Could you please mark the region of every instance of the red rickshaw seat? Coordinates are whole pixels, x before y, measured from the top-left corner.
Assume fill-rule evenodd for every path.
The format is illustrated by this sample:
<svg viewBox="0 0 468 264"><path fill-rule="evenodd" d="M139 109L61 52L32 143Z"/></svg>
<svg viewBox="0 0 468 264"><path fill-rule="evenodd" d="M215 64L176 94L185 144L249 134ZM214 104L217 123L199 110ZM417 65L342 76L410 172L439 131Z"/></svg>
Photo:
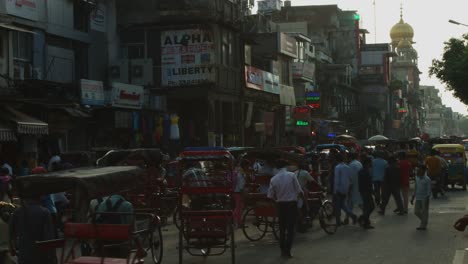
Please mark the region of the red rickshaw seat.
<svg viewBox="0 0 468 264"><path fill-rule="evenodd" d="M128 260L127 259L113 258L103 258L99 257L83 256L69 261L65 263L68 264L116 264L127 264Z"/></svg>

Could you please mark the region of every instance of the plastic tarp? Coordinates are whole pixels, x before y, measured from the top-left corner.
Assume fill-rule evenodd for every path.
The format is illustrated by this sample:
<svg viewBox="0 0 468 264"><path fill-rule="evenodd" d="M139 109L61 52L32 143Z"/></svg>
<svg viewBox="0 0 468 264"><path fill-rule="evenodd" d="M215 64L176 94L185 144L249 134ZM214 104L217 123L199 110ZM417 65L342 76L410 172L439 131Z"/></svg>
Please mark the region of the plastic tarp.
<svg viewBox="0 0 468 264"><path fill-rule="evenodd" d="M79 168L42 174L18 177L16 180L18 191L20 197L33 197L38 195L62 192L65 191L79 192L80 199L92 199L132 189L139 181L143 171L139 168L134 166L116 166L112 167L107 167L99 168L89 167Z"/></svg>

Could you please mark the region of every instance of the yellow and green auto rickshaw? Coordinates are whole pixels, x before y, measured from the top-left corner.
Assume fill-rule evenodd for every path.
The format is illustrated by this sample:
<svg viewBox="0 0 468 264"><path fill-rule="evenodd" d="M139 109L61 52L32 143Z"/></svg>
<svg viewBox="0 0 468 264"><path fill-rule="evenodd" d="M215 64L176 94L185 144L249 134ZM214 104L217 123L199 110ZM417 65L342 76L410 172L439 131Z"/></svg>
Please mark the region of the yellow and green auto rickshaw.
<svg viewBox="0 0 468 264"><path fill-rule="evenodd" d="M464 169L466 166L467 159L466 156L464 146L459 144L438 144L433 146L433 149L439 151L441 157L445 159L448 165L447 172L447 180L446 184L451 184L452 188L454 188L455 184L461 185L463 189L466 190L466 183L464 175Z"/></svg>

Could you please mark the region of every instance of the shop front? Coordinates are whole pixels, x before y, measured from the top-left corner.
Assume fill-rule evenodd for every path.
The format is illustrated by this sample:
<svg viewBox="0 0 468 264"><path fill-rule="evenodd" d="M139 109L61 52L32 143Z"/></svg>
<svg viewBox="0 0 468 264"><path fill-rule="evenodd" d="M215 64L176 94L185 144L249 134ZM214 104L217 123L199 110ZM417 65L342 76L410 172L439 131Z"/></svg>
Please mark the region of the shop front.
<svg viewBox="0 0 468 264"><path fill-rule="evenodd" d="M17 169L23 161L27 162L29 167L33 167L36 166L38 159L38 144L43 137L48 135L49 131L48 124L40 120L26 114L10 106L3 106L0 113L0 157L9 163L13 167Z"/></svg>

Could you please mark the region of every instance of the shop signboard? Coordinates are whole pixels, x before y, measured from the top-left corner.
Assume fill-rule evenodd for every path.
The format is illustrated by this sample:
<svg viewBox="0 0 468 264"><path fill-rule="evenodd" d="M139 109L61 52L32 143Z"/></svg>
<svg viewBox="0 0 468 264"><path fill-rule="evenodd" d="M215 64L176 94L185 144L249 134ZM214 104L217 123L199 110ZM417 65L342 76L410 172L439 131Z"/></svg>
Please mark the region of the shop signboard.
<svg viewBox="0 0 468 264"><path fill-rule="evenodd" d="M315 72L315 65L310 63L302 62L294 62L292 66L293 76L295 78L300 79L298 78L303 78L311 80L314 80Z"/></svg>
<svg viewBox="0 0 468 264"><path fill-rule="evenodd" d="M3 0L7 2L5 2L5 6L6 12L7 14L35 21L39 20L38 19L38 5L37 0Z"/></svg>
<svg viewBox="0 0 468 264"><path fill-rule="evenodd" d="M290 56L294 58L297 58L297 44L295 38L292 37L282 32L278 32L279 36L278 38L279 44L279 53Z"/></svg>
<svg viewBox="0 0 468 264"><path fill-rule="evenodd" d="M320 105L320 100L321 96L320 92L306 92L305 96L306 98L306 104L312 108L313 109L319 109L321 104Z"/></svg>
<svg viewBox="0 0 468 264"><path fill-rule="evenodd" d="M261 70L251 66L245 66L245 75L246 87L249 88L259 90L264 90L264 72Z"/></svg>
<svg viewBox="0 0 468 264"><path fill-rule="evenodd" d="M289 86L280 84L280 104L284 105L295 106L296 104L295 96L294 87Z"/></svg>
<svg viewBox="0 0 468 264"><path fill-rule="evenodd" d="M95 8L91 11L90 16L90 29L96 31L102 32L106 32L106 6L102 3L98 3Z"/></svg>
<svg viewBox="0 0 468 264"><path fill-rule="evenodd" d="M267 92L275 94L279 94L279 76L272 74L273 73L263 71L263 89L266 93Z"/></svg>
<svg viewBox="0 0 468 264"><path fill-rule="evenodd" d="M85 79L81 79L80 81L81 99L81 103L84 105L93 105L95 106L104 105L105 101L104 91L103 86L103 82L101 81L89 80Z"/></svg>
<svg viewBox="0 0 468 264"><path fill-rule="evenodd" d="M112 85L113 92L112 97L112 106L117 107L133 109L142 109L143 104L144 100L144 91L143 86L131 85L122 83L114 82L110 85Z"/></svg>
<svg viewBox="0 0 468 264"><path fill-rule="evenodd" d="M161 69L162 86L169 87L186 86L190 86L216 82L215 54L215 44L213 30L205 28L192 28L190 29L163 31L161 33L161 59L162 71Z"/></svg>

